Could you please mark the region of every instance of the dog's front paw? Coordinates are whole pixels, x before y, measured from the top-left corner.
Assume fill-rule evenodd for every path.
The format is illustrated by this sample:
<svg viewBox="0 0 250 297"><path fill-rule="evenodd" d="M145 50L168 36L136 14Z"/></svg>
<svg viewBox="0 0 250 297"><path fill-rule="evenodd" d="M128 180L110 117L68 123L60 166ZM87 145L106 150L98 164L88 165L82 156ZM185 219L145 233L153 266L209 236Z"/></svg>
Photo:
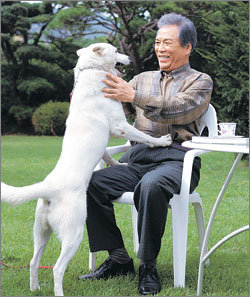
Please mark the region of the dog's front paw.
<svg viewBox="0 0 250 297"><path fill-rule="evenodd" d="M160 146L167 147L165 146L170 146L172 144L172 140L170 134L162 136L159 138Z"/></svg>

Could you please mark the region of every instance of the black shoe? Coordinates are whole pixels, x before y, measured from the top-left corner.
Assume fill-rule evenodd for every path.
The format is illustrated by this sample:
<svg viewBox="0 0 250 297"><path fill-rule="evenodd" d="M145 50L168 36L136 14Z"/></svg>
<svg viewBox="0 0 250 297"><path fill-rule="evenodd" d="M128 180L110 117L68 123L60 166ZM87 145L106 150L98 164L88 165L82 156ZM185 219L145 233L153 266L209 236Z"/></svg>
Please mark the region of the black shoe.
<svg viewBox="0 0 250 297"><path fill-rule="evenodd" d="M140 266L139 267L139 284L138 288L140 296L141 295L153 295L159 293L161 290L161 285L159 277L155 266L145 264Z"/></svg>
<svg viewBox="0 0 250 297"><path fill-rule="evenodd" d="M113 277L121 275L126 275L130 273L135 274L133 259L131 259L128 263L122 264L120 264L116 262L109 257L105 260L105 261L98 269L91 273L86 275L82 275L78 277L79 281L81 279L85 280L88 279L92 280L97 279L108 279L109 277Z"/></svg>

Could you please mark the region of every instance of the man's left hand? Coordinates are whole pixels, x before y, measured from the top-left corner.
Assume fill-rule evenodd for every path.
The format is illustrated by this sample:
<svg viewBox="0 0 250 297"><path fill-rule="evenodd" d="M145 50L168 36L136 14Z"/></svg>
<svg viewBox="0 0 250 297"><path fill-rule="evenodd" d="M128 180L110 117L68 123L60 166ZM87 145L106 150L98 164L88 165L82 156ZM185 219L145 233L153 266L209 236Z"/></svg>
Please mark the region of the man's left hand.
<svg viewBox="0 0 250 297"><path fill-rule="evenodd" d="M128 83L121 78L120 78L109 73L107 73L106 76L109 79L104 79L103 81L109 88L104 87L101 91L105 93L104 97L114 99L121 102L127 102L131 103L134 101L135 91Z"/></svg>

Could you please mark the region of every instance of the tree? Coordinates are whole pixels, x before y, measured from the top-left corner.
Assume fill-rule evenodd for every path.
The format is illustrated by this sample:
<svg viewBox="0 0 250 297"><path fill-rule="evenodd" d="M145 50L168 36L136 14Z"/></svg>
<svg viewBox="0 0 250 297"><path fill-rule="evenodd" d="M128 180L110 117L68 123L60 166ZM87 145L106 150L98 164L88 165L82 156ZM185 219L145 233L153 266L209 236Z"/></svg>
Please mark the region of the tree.
<svg viewBox="0 0 250 297"><path fill-rule="evenodd" d="M73 3L61 2L63 3L53 3L45 1L35 4L6 1L2 3L1 21L2 27L1 37L2 57L2 131L10 130L11 121L19 125L19 129L25 128L31 125L31 117L33 110L41 104L50 100L58 101L64 101L69 100L69 96L73 83L73 69L77 59L76 50L80 47L85 45L86 42L72 39L57 38L56 33L50 34L49 26L54 20L59 12Z"/></svg>
<svg viewBox="0 0 250 297"><path fill-rule="evenodd" d="M121 52L130 56L132 62L131 66L127 67L127 74L126 78L129 79L136 74L146 70L150 60L151 68L152 66L152 60L154 53L152 45L154 40L156 27L157 25L156 20L152 20L149 14L150 10L158 4L153 2L127 1L87 1L85 2L78 2L74 7L70 7L66 10L60 11L55 19L55 22L51 23L50 27L59 30L66 27L69 29L68 35L78 38L83 36L100 34L106 35L108 42L118 47ZM89 18L85 26L88 26L88 30L82 31L83 24L79 18L79 13L76 14L76 11L80 11L84 10L89 12ZM157 66L157 62L155 58L155 63Z"/></svg>
<svg viewBox="0 0 250 297"><path fill-rule="evenodd" d="M191 19L197 27L198 41L197 46L190 58L191 67L198 70L209 74L214 82L214 90L212 96L212 102L218 111L219 121L238 121L237 133L247 136L248 128L248 15L249 4L247 1L242 2L210 1L66 1L48 2L44 1L40 4L29 4L8 1L4 3L2 11L2 50L4 54L2 61L2 108L4 115L11 111L10 107L14 105L34 107L50 100L67 100L73 81L73 68L77 58L75 54L76 49L85 46L98 40L106 41L118 47L120 51L130 56L132 63L126 67L126 80L143 71L158 69L158 64L153 47L157 26L157 20L163 14L173 12L180 13ZM16 109L11 108L14 115ZM32 30L36 25L37 31Z"/></svg>
<svg viewBox="0 0 250 297"><path fill-rule="evenodd" d="M237 126L236 130L239 135L249 136L249 102L248 98L249 90L249 27L248 20L249 2L223 2L213 6L214 10L213 13L207 14L207 17L202 19L202 24L203 30L209 37L209 42L204 46L198 49L200 56L206 59L207 65L202 66L206 72L210 74L214 81L214 89L212 101L215 107L218 111L218 117L219 121L237 122Z"/></svg>
<svg viewBox="0 0 250 297"><path fill-rule="evenodd" d="M220 2L200 3L198 11L193 10L194 20L198 29L198 36L201 36L196 52L196 57L199 56L199 63L196 67L202 71L208 73L212 78L214 82L214 90L212 96L212 102L218 112L218 120L221 121L237 122L237 126L236 133L248 137L249 135L249 99L248 101L249 87L248 83L249 79L249 25L248 21L249 1L242 1L230 2L218 1ZM197 18L197 12L201 14ZM189 4L185 3L186 7Z"/></svg>

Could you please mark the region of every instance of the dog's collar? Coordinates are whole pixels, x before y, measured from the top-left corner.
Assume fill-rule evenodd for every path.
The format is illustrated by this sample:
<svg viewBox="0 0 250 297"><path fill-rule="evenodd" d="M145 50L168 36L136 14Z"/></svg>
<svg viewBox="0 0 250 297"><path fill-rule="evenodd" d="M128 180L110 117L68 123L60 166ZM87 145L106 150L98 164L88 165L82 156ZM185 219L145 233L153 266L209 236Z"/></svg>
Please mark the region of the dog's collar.
<svg viewBox="0 0 250 297"><path fill-rule="evenodd" d="M78 81L79 74L83 71L86 70L97 70L101 71L106 72L106 71L97 67L90 67L81 69L79 67L79 71L77 76L74 82L73 88L71 92L70 99L72 98L75 87Z"/></svg>
<svg viewBox="0 0 250 297"><path fill-rule="evenodd" d="M104 69L97 66L92 66L94 67L89 67L81 69L79 69L80 72L86 70L97 70L105 72L108 72L104 70Z"/></svg>

